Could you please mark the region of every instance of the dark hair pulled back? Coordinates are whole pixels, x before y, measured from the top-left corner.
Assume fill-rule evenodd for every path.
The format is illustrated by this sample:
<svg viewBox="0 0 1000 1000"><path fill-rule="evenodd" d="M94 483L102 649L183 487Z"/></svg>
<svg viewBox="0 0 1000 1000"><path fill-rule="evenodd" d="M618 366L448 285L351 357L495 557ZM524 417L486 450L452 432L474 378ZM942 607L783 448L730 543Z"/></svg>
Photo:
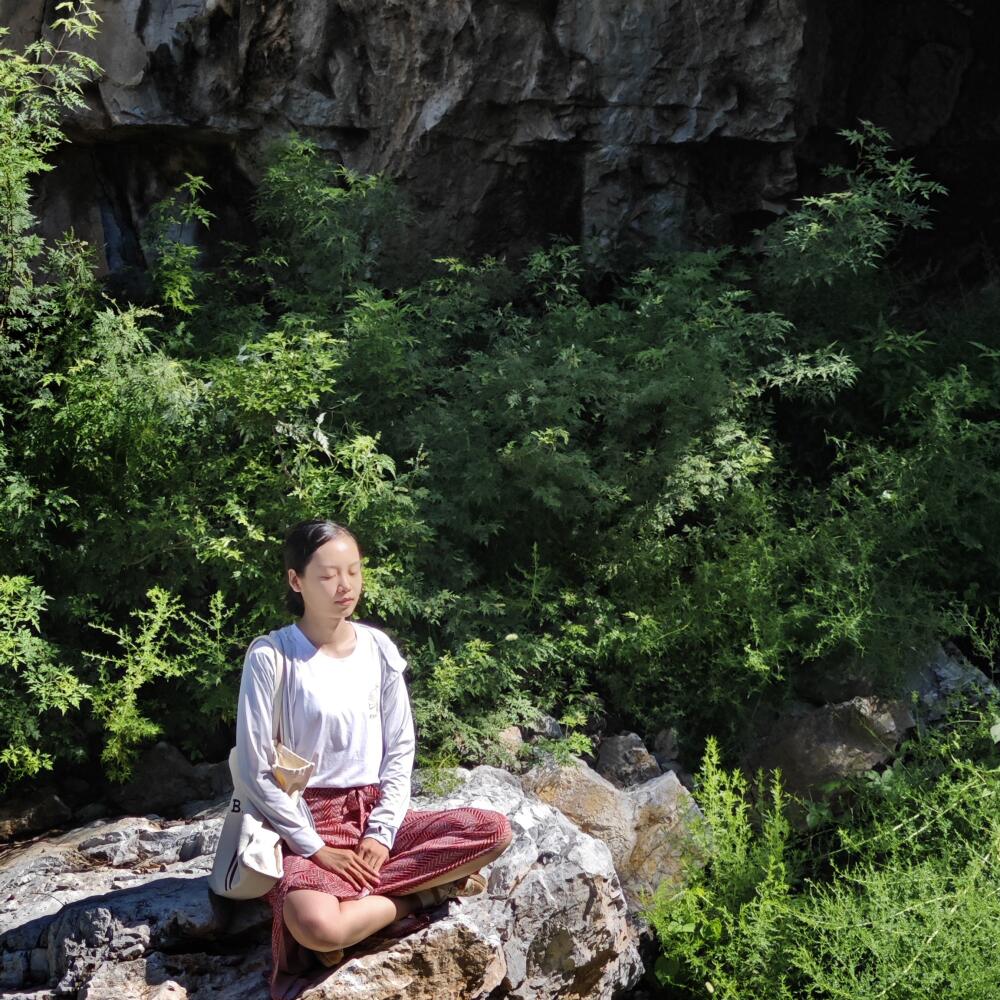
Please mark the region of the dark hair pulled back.
<svg viewBox="0 0 1000 1000"><path fill-rule="evenodd" d="M312 519L297 523L287 531L283 545L283 558L285 570L294 569L297 574L304 574L306 567L317 549L327 542L342 535L347 535L358 544L357 537L345 526L327 519ZM304 614L305 608L302 596L286 584L285 604L288 611L300 617Z"/></svg>

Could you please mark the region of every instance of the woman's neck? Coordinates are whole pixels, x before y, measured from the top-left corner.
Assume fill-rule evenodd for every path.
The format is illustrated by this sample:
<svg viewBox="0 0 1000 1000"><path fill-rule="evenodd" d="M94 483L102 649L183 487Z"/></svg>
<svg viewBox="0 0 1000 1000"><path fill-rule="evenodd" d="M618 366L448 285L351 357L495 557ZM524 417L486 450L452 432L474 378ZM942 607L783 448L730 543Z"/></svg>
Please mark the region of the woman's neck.
<svg viewBox="0 0 1000 1000"><path fill-rule="evenodd" d="M337 657L347 656L352 652L357 641L354 628L346 618L327 618L311 617L307 611L298 622L298 626L308 639L320 652Z"/></svg>

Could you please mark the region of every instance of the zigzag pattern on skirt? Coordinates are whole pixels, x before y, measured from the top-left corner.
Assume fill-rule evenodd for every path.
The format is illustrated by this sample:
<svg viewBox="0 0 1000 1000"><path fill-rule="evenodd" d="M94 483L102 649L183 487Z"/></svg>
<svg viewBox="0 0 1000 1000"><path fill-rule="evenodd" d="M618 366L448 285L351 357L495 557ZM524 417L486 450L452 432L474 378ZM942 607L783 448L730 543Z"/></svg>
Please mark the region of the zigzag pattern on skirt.
<svg viewBox="0 0 1000 1000"><path fill-rule="evenodd" d="M403 895L424 882L455 869L491 851L511 830L507 817L498 812L469 806L443 810L408 810L399 829L390 855L380 870L377 892L382 895ZM283 921L283 905L288 893L297 889L312 889L327 892L342 900L357 899L371 893L370 889L359 890L339 876L292 852L283 844L284 876L265 897L272 909L272 972L270 986L271 1000L294 1000L309 982L319 965L312 952L295 942ZM345 789L312 787L305 790L304 797L312 813L316 829L327 846L353 849L360 841L370 813L379 800L379 786L374 784Z"/></svg>

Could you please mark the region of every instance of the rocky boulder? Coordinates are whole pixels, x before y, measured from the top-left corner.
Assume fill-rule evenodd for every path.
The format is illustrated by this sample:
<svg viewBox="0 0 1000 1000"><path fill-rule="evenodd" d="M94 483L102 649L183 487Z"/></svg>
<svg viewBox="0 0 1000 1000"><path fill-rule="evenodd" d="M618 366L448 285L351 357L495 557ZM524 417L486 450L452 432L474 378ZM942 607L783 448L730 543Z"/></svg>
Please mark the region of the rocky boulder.
<svg viewBox="0 0 1000 1000"><path fill-rule="evenodd" d="M221 803L185 821L133 817L96 822L51 839L17 848L7 856L0 884L0 983L9 997L39 1000L70 994L89 1000L177 1000L207 996L219 1000L267 996L270 914L265 904L222 901L208 892L206 881L226 804ZM516 777L496 768L482 767L459 773L459 787L442 797L414 794L414 809L476 805L496 809L508 815L516 838L506 853L488 868L488 893L439 908L431 925L405 938L365 949L361 944L340 968L319 975L302 1000L417 998L485 998L612 997L634 984L642 973L635 928L609 848L522 787Z"/></svg>
<svg viewBox="0 0 1000 1000"><path fill-rule="evenodd" d="M817 707L797 702L762 730L754 747L742 760L743 769L752 774L759 768L769 771L780 768L784 787L795 795L810 796L828 782L862 773L889 760L903 736L915 723L906 701L860 696L841 703Z"/></svg>
<svg viewBox="0 0 1000 1000"><path fill-rule="evenodd" d="M27 801L11 801L0 806L0 840L7 840L25 836L61 825L71 818L72 812L59 796L50 790L42 790Z"/></svg>
<svg viewBox="0 0 1000 1000"><path fill-rule="evenodd" d="M519 757L523 751L525 745L521 729L514 724L500 731L497 735L497 742L510 761L512 765L516 765Z"/></svg>
<svg viewBox="0 0 1000 1000"><path fill-rule="evenodd" d="M597 772L619 788L640 784L661 774L661 769L656 759L646 748L642 740L636 733L627 732L603 739L599 748L596 765Z"/></svg>
<svg viewBox="0 0 1000 1000"><path fill-rule="evenodd" d="M637 915L645 898L663 879L677 884L681 880L685 855L690 845L690 824L700 813L690 794L672 771L625 790L620 789L580 761L565 765L550 761L534 767L521 778L524 788L559 810L583 830L607 844L633 910Z"/></svg>
<svg viewBox="0 0 1000 1000"><path fill-rule="evenodd" d="M902 739L919 721L932 725L943 717L952 703L964 700L980 702L998 691L986 675L968 661L952 642L908 649L908 665L899 679L878 685L879 667L858 654L831 656L815 663L796 680L795 689L800 698L781 708L763 708L754 730L745 740L751 748L740 761L745 772L780 769L785 789L808 799L826 795L824 786L880 766L890 760Z"/></svg>
<svg viewBox="0 0 1000 1000"><path fill-rule="evenodd" d="M540 713L536 718L522 725L521 730L532 739L538 738L550 740L558 740L564 737L563 729L559 722L550 715Z"/></svg>
<svg viewBox="0 0 1000 1000"><path fill-rule="evenodd" d="M915 698L918 712L928 721L933 722L943 715L948 701L959 694L978 700L995 688L983 672L970 663L954 643L947 641L924 647L915 646L907 650L904 670L900 679L888 685L889 696L911 701ZM876 681L884 672L878 663L855 651L844 654L830 654L812 664L795 679L795 690L800 698L818 704L831 704L844 702L856 697L887 693L885 683L880 691Z"/></svg>
<svg viewBox="0 0 1000 1000"><path fill-rule="evenodd" d="M954 643L947 642L941 645L936 645L926 652L907 673L901 685L903 692L911 697L915 693L919 710L927 721L934 722L944 716L950 701L966 698L976 702L984 700L988 695L997 693L997 689L984 673L968 661Z"/></svg>
<svg viewBox="0 0 1000 1000"><path fill-rule="evenodd" d="M137 763L131 780L115 790L112 796L114 803L124 811L134 815L149 813L168 813L193 800L211 800L220 798L232 788L228 762L191 764L177 748L165 742L158 742L143 754Z"/></svg>

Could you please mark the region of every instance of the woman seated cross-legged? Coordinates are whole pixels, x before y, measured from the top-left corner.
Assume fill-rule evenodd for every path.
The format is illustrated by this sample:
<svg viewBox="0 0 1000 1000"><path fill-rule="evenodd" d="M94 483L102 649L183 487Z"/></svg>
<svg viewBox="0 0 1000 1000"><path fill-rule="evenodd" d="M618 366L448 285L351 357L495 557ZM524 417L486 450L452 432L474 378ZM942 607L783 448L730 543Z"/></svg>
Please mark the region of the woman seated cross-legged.
<svg viewBox="0 0 1000 1000"><path fill-rule="evenodd" d="M289 609L299 620L251 643L245 656L237 714L237 752L253 803L283 839L284 876L265 897L273 910L271 1000L293 1000L321 965L334 966L343 959L344 950L407 915L454 897L482 892L486 885L478 870L501 855L511 843L511 826L503 813L485 809L409 810L415 739L404 673L406 662L391 639L378 628L349 620L362 592L362 555L349 529L324 519L297 523L287 534L284 549ZM282 742L315 766L299 804L282 791L271 772L272 718L278 648L284 653L286 668L280 708Z"/></svg>

